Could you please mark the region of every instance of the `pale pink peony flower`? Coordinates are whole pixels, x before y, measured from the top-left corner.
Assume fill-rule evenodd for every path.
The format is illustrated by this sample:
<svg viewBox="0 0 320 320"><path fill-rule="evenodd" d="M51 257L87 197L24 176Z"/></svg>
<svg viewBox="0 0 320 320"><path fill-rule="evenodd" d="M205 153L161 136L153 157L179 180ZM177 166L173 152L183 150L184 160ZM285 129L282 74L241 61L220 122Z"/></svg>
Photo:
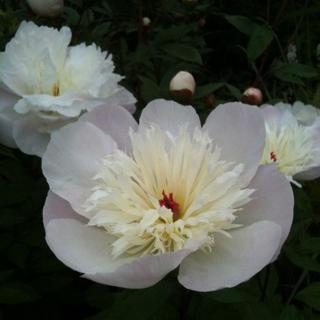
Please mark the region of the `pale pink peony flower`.
<svg viewBox="0 0 320 320"><path fill-rule="evenodd" d="M264 164L274 163L281 172L287 176L288 180L300 187L301 186L296 180L311 180L320 176L320 114L319 110L312 106L304 104L300 102L296 102L292 105L283 103L279 103L274 106L268 105L263 105L260 109L265 120L266 134L266 143L261 163Z"/></svg>
<svg viewBox="0 0 320 320"><path fill-rule="evenodd" d="M125 106L133 112L135 108L134 104L136 100L126 89L119 85L119 81L124 78L114 72L114 66L111 55L103 51L94 44L87 47L84 43L76 46L69 46L71 39L71 31L68 27L64 27L59 30L43 26L39 27L31 22L22 22L15 36L6 46L5 51L0 54L0 142L11 147L17 146L24 152L28 154L42 155L49 141L51 133L66 124L77 120L81 114L103 104L107 108L107 103Z"/></svg>
<svg viewBox="0 0 320 320"><path fill-rule="evenodd" d="M149 103L143 111L138 124L126 109L114 107L97 109L86 114L76 123L68 125L53 134L43 160L43 170L50 187L44 210L44 221L47 242L50 248L63 263L82 274L86 278L104 284L129 288L143 288L153 285L174 269L179 267L178 279L184 287L198 291L210 291L233 286L247 280L276 258L289 232L293 214L293 197L290 183L273 165L259 166L265 139L264 123L258 108L240 103L229 103L219 106L211 113L202 128L198 115L191 106L183 106L173 102L159 99Z"/></svg>

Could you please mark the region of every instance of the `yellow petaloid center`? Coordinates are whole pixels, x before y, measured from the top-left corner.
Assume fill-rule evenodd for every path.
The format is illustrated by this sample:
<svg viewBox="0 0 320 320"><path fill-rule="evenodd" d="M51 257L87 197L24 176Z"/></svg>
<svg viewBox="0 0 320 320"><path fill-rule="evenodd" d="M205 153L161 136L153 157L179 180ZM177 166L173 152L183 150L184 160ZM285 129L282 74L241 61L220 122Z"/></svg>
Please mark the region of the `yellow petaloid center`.
<svg viewBox="0 0 320 320"><path fill-rule="evenodd" d="M238 226L234 223L235 217L235 212L239 211L243 205L249 201L252 190L245 188L241 182L240 176L243 170L243 164L237 165L225 162L220 159L220 150L214 146L208 135L196 129L192 135L186 130L182 129L177 137L171 137L154 125L145 131L137 133L131 133L132 155L119 151L104 159L99 174L94 177L96 185L85 205L90 225L101 227L114 236L113 251L114 256L124 255L132 255L137 256L170 252L184 248L186 242L190 239L201 241L204 248L210 250L214 244L214 233L219 232L228 235L228 230Z"/></svg>
<svg viewBox="0 0 320 320"><path fill-rule="evenodd" d="M296 183L292 178L292 177L298 173L308 169L314 165L314 159L316 159L314 145L310 129L311 128L300 125L294 119L286 124L281 124L281 126L274 122L266 123L266 142L261 164L267 164L274 163L281 172L287 176L290 181Z"/></svg>

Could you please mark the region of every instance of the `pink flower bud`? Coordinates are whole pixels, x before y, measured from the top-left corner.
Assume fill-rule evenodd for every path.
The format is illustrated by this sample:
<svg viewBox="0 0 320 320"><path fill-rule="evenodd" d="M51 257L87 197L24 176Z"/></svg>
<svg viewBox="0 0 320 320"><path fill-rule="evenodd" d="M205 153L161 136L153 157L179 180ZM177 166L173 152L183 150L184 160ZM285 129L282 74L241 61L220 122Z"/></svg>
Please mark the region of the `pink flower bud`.
<svg viewBox="0 0 320 320"><path fill-rule="evenodd" d="M40 16L47 17L54 17L58 16L63 13L64 5L64 0L27 0L27 2L30 7L34 13Z"/></svg>
<svg viewBox="0 0 320 320"><path fill-rule="evenodd" d="M170 83L170 90L173 94L183 98L191 98L195 90L196 84L194 77L189 72L185 71L180 71L173 77Z"/></svg>
<svg viewBox="0 0 320 320"><path fill-rule="evenodd" d="M249 88L245 90L241 98L241 101L248 104L253 105L261 105L261 104L263 100L263 96L261 90L257 88L251 87L249 87Z"/></svg>

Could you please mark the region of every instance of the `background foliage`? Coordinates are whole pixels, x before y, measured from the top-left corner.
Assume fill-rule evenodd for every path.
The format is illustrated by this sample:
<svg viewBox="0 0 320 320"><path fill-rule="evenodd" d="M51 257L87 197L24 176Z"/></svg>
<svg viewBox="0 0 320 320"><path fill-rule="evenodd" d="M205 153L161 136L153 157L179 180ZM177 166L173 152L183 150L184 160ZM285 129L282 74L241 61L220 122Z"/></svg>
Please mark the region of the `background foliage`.
<svg viewBox="0 0 320 320"><path fill-rule="evenodd" d="M95 42L104 49L112 53L119 73L126 76L124 83L139 99L139 111L149 101L157 97L172 98L168 90L169 81L176 72L182 69L192 72L197 80L198 86L191 102L203 118L220 102L239 99L244 89L252 85L262 88L266 101L274 102L280 100L293 101L297 99L320 106L319 51L317 56L316 48L320 41L320 0L298 0L213 1L149 0L67 0L63 17L55 19L45 19L37 17L29 10L24 1L14 0L0 0L0 44L2 51L22 20L32 20L39 24L45 24L57 27L68 24L73 31L73 42ZM174 272L154 287L142 290L127 290L99 285L80 278L78 274L65 267L53 255L45 244L41 213L47 190L46 182L41 173L40 159L0 146L0 319L119 319L197 319L244 319L315 320L320 319L320 238L319 233L320 211L320 180L304 184L303 189L295 189L295 221L289 238L278 260L249 281L235 288L205 294L188 291L177 283ZM287 53L290 43L297 46L297 61L289 63ZM141 19L146 16L152 20L150 26L143 26Z"/></svg>

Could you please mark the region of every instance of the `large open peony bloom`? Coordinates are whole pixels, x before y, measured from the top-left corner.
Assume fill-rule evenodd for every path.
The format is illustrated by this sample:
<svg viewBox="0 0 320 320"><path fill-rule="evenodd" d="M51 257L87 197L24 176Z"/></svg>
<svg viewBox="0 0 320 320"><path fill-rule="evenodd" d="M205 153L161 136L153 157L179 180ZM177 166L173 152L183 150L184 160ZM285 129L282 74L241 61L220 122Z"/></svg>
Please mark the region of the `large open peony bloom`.
<svg viewBox="0 0 320 320"><path fill-rule="evenodd" d="M39 27L31 22L22 22L15 36L6 46L5 51L0 54L0 142L12 147L16 145L24 152L30 154L42 155L49 141L51 132L64 125L77 119L83 112L91 110L103 103L114 104L119 104L126 107L133 112L135 99L127 90L118 84L122 77L114 73L114 65L112 61L112 57L93 44L89 46L82 44L74 46L69 46L71 39L71 31L68 27L64 27L60 30L43 26Z"/></svg>
<svg viewBox="0 0 320 320"><path fill-rule="evenodd" d="M266 134L266 144L262 159L262 164L274 163L281 172L286 175L291 182L299 186L301 185L295 180L311 180L320 176L320 117L317 109L311 106L305 105L300 102L297 102L292 106L288 104L280 103L274 106L264 105L261 110L265 120Z"/></svg>
<svg viewBox="0 0 320 320"><path fill-rule="evenodd" d="M69 125L54 133L43 158L43 170L50 187L44 210L44 220L47 243L58 258L70 267L82 273L84 277L103 284L131 288L143 288L155 284L169 272L180 265L178 279L183 286L198 291L208 291L234 286L248 279L277 257L281 247L289 232L293 214L293 198L290 183L273 165L259 166L265 139L264 123L258 108L238 103L230 103L220 106L211 113L203 127L194 109L171 101L155 100L144 109L138 125L127 110L120 108L100 108L84 115L79 122Z"/></svg>

